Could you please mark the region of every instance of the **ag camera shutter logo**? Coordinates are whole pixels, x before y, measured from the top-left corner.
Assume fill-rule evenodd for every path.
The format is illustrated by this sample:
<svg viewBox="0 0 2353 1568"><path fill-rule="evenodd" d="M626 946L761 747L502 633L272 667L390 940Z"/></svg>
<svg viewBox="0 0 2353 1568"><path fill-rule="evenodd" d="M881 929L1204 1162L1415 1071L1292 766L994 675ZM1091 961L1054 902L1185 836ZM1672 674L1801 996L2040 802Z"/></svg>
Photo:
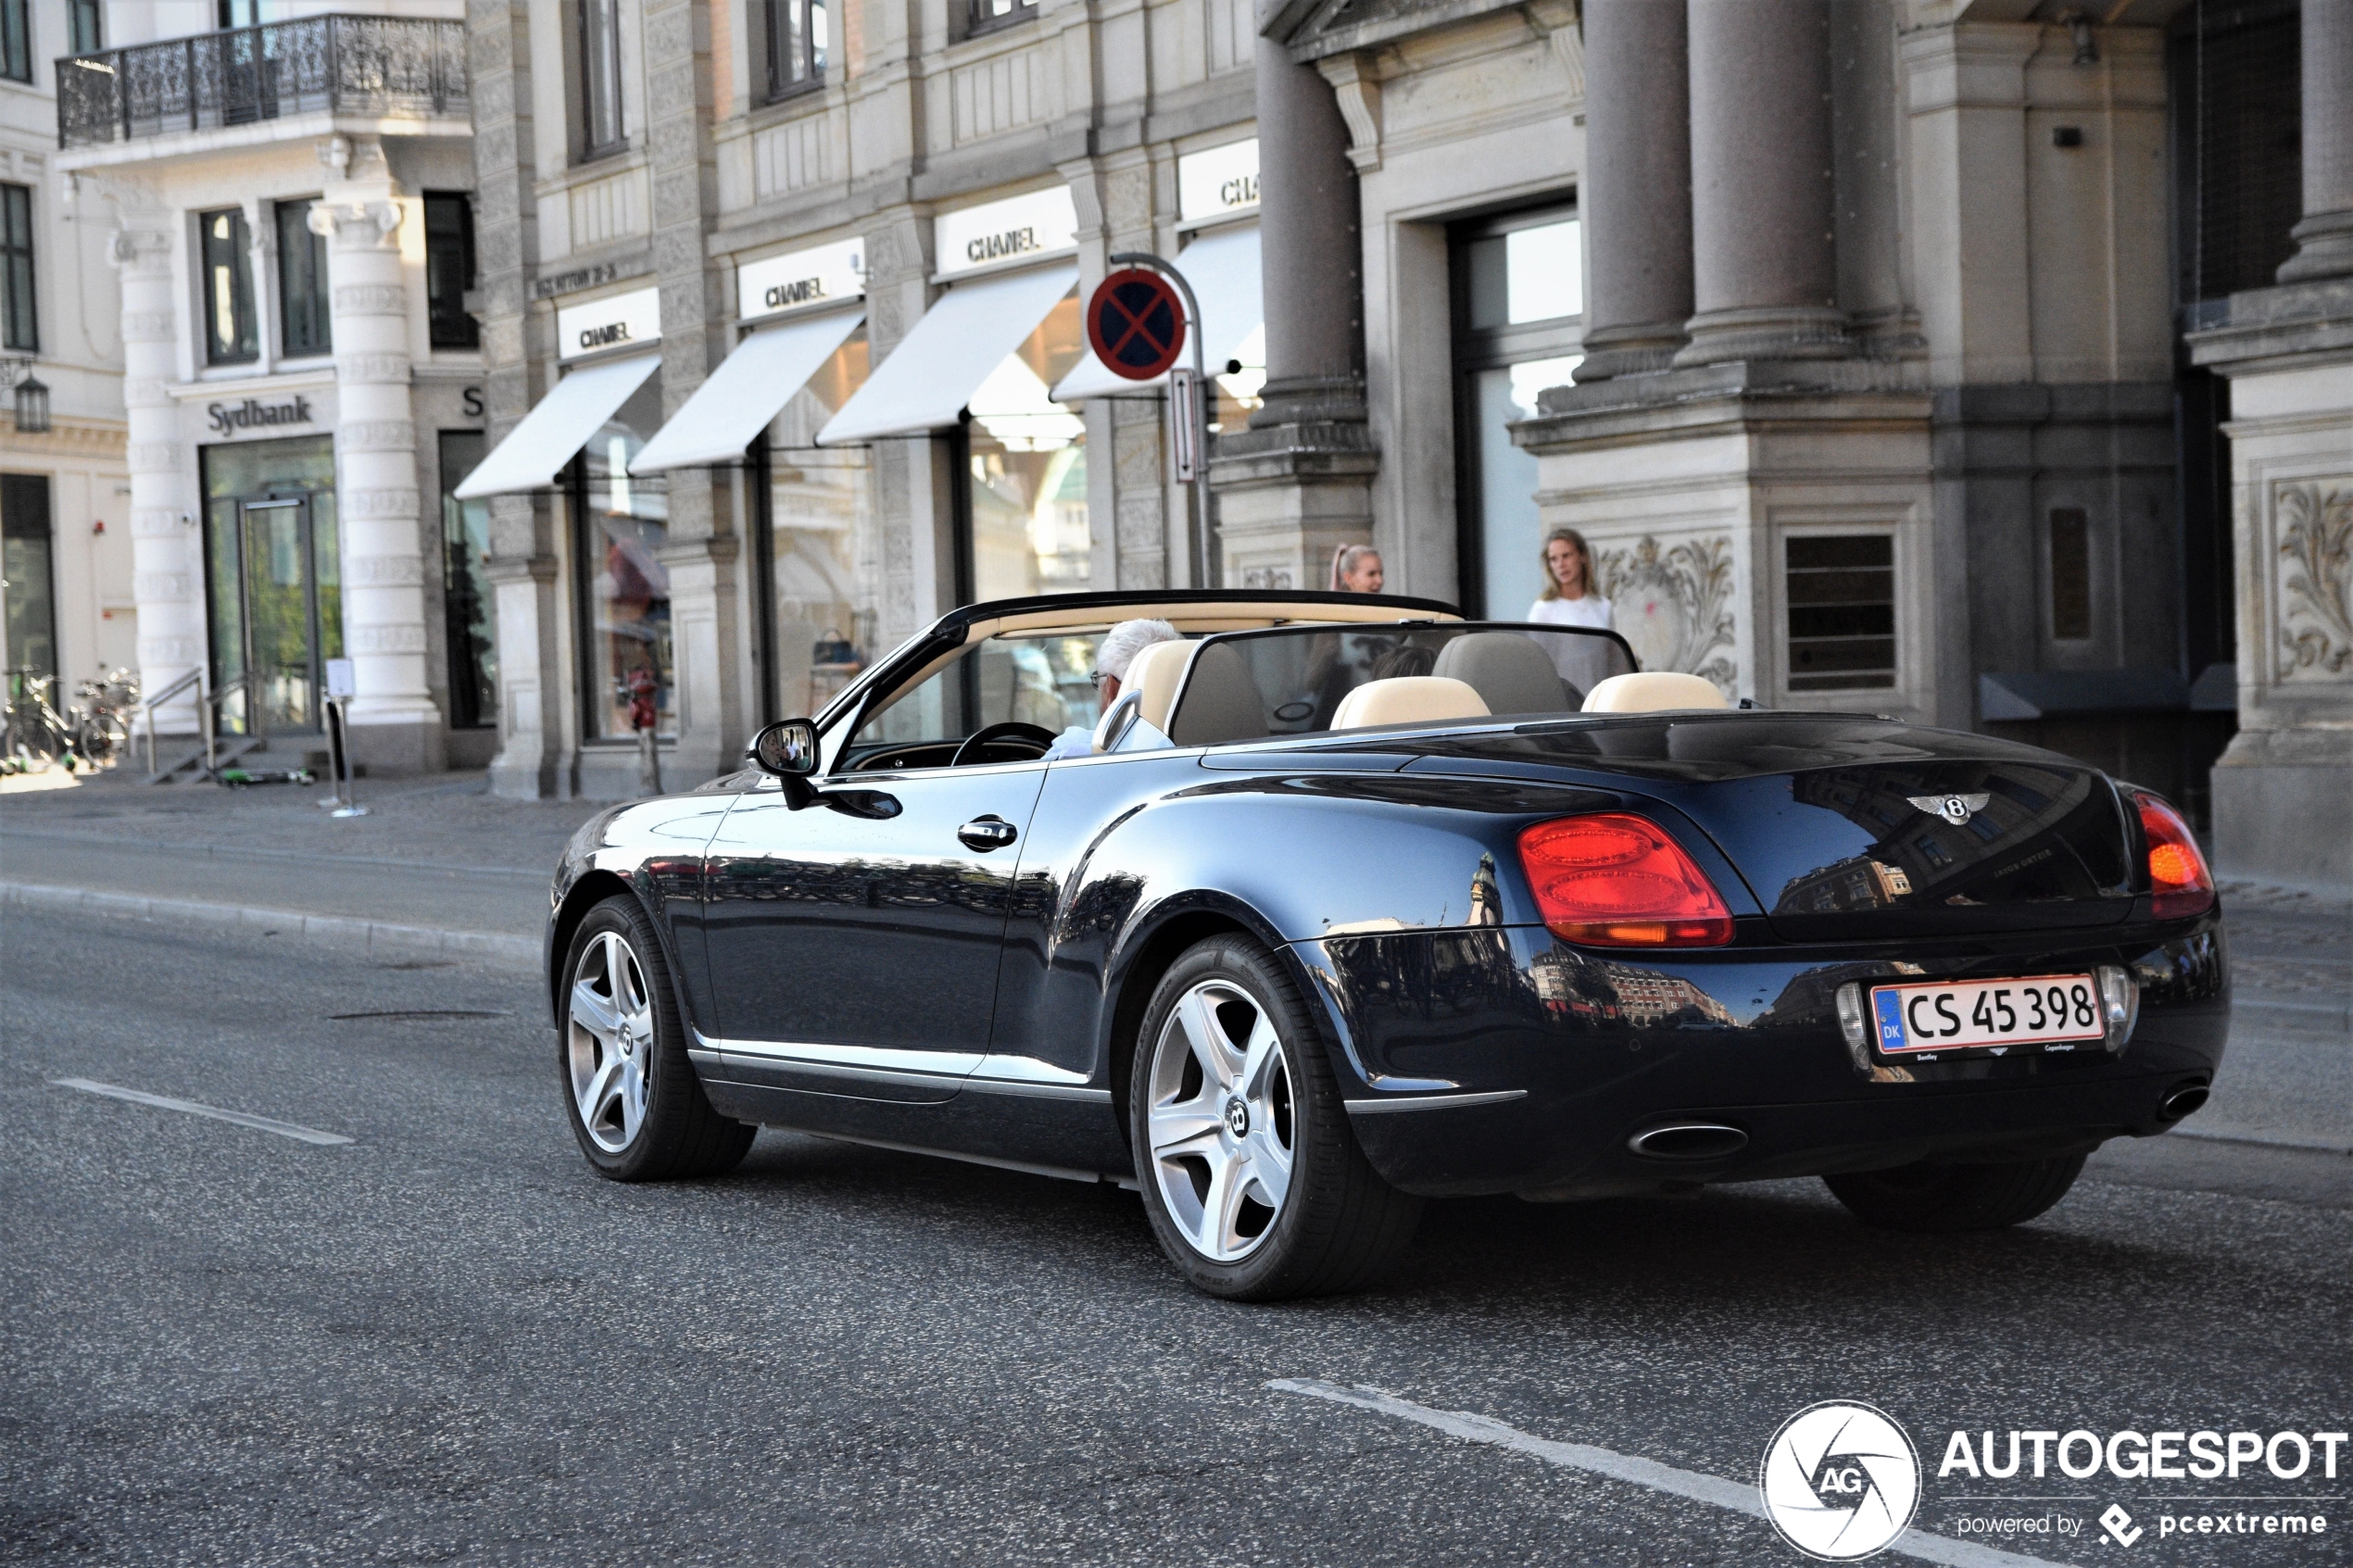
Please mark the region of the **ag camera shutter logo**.
<svg viewBox="0 0 2353 1568"><path fill-rule="evenodd" d="M1892 1545L1910 1524L1919 1501L1921 1478L1919 1456L1906 1434L1891 1417L1869 1404L1826 1400L1804 1409L1785 1422L1768 1446L1760 1472L1759 1489L1767 1518L1790 1545L1812 1559L1848 1562L1874 1555Z"/></svg>

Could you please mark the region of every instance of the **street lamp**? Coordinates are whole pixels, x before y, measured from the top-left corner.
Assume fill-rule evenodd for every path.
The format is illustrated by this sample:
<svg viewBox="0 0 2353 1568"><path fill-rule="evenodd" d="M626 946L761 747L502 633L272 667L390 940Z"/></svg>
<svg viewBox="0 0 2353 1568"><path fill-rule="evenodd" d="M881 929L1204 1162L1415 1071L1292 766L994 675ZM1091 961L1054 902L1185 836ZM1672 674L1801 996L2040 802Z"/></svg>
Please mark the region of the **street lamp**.
<svg viewBox="0 0 2353 1568"><path fill-rule="evenodd" d="M0 384L14 385L14 427L19 434L46 433L51 428L49 388L34 375L34 362L31 358L0 361Z"/></svg>

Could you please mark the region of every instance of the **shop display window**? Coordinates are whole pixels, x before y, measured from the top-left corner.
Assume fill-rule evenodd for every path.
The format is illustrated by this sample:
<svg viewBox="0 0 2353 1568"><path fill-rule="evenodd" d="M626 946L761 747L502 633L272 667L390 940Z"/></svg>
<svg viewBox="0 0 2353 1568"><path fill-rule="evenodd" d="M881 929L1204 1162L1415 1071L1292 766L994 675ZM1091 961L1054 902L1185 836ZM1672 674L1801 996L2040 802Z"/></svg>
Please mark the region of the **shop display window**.
<svg viewBox="0 0 2353 1568"><path fill-rule="evenodd" d="M662 422L661 377L657 370L588 440L568 471L575 521L575 566L581 610L585 721L589 740L630 740L644 727L667 739L678 733L669 571L660 558L667 534L667 480L661 475L632 476L625 467Z"/></svg>
<svg viewBox="0 0 2353 1568"><path fill-rule="evenodd" d="M1074 408L1052 401L1049 391L1076 367L1087 348L1076 294L1059 303L1034 332L970 396L968 542L973 598L976 601L1087 590L1092 587L1093 540L1088 508L1085 422Z"/></svg>

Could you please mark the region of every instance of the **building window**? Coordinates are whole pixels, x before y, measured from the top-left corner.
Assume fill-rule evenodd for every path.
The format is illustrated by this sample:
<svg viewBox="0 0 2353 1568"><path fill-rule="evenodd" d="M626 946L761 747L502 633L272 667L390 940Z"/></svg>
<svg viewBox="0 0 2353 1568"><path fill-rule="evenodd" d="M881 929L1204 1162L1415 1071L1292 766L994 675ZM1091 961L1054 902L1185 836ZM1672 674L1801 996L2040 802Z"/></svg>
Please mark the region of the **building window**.
<svg viewBox="0 0 2353 1568"><path fill-rule="evenodd" d="M68 0L69 49L73 54L95 53L104 49L103 0Z"/></svg>
<svg viewBox="0 0 2353 1568"><path fill-rule="evenodd" d="M590 739L633 740L644 715L665 739L677 734L669 578L659 554L666 539L667 495L663 476L631 476L625 467L661 423L661 375L657 370L586 443L567 471L574 527L575 580L581 636L584 721Z"/></svg>
<svg viewBox="0 0 2353 1568"><path fill-rule="evenodd" d="M583 158L593 158L621 150L624 137L621 86L620 0L578 0L578 44L582 82Z"/></svg>
<svg viewBox="0 0 2353 1568"><path fill-rule="evenodd" d="M0 183L0 339L9 350L38 352L39 343L31 188L19 185Z"/></svg>
<svg viewBox="0 0 2353 1568"><path fill-rule="evenodd" d="M423 195L426 278L431 346L437 348L472 349L479 347L479 325L465 307L464 294L476 285L476 266L470 199L466 193L427 193Z"/></svg>
<svg viewBox="0 0 2353 1568"><path fill-rule="evenodd" d="M274 214L277 228L282 342L280 350L289 358L332 353L331 295L326 237L310 232L308 221L313 201L276 203Z"/></svg>
<svg viewBox="0 0 2353 1568"><path fill-rule="evenodd" d="M765 28L769 101L776 101L822 85L826 66L828 41L827 0L762 0L758 8Z"/></svg>
<svg viewBox="0 0 2353 1568"><path fill-rule="evenodd" d="M286 7L283 0L216 0L216 26L224 29L256 26L286 19Z"/></svg>
<svg viewBox="0 0 2353 1568"><path fill-rule="evenodd" d="M1534 458L1511 443L1507 424L1535 415L1542 390L1568 383L1581 358L1582 310L1581 224L1571 207L1554 207L1459 226L1451 237L1457 385L1458 503L1464 603L1472 613L1502 619L1523 617L1543 591L1542 521L1536 506L1537 467Z"/></svg>
<svg viewBox="0 0 2353 1568"><path fill-rule="evenodd" d="M5 665L9 673L8 699L13 703L25 695L16 687L19 676L53 677L57 673L53 589L50 480L45 474L0 474L0 576L5 579ZM62 698L52 691L49 699L62 707Z"/></svg>
<svg viewBox="0 0 2353 1568"><path fill-rule="evenodd" d="M1789 688L1792 692L1885 689L1895 685L1894 594L1892 534L1875 533L1788 538L1785 542L1785 591Z"/></svg>
<svg viewBox="0 0 2353 1568"><path fill-rule="evenodd" d="M862 328L832 356L776 416L754 449L755 568L769 588L756 606L761 653L763 717L772 719L814 714L845 687L874 654L878 587L869 573L879 551L879 516L871 446L817 447L815 434L864 383L870 365L869 344Z"/></svg>
<svg viewBox="0 0 2353 1568"><path fill-rule="evenodd" d="M203 310L209 323L207 354L208 362L216 365L251 362L258 358L252 285L250 232L241 209L228 208L199 215L203 272Z"/></svg>
<svg viewBox="0 0 2353 1568"><path fill-rule="evenodd" d="M486 498L460 502L452 493L485 455L485 436L481 431L443 431L438 437L445 554L444 600L449 668L450 720L453 728L495 728L498 712L495 601L487 577L489 502Z"/></svg>
<svg viewBox="0 0 2353 1568"><path fill-rule="evenodd" d="M33 80L27 0L0 0L0 78L28 83Z"/></svg>
<svg viewBox="0 0 2353 1568"><path fill-rule="evenodd" d="M2090 563L2087 514L2083 508L2053 508L2049 514L2049 545L2051 634L2054 640L2083 640L2092 636Z"/></svg>
<svg viewBox="0 0 2353 1568"><path fill-rule="evenodd" d="M966 481L961 487L965 514L960 533L959 590L963 603L1086 590L1091 586L1092 533L1088 502L1086 423L1070 407L1051 401L1049 391L1076 366L1088 347L1076 293L1060 302L1036 331L983 382L968 400Z"/></svg>
<svg viewBox="0 0 2353 1568"><path fill-rule="evenodd" d="M968 35L1015 23L1037 15L1036 0L964 0L966 30Z"/></svg>

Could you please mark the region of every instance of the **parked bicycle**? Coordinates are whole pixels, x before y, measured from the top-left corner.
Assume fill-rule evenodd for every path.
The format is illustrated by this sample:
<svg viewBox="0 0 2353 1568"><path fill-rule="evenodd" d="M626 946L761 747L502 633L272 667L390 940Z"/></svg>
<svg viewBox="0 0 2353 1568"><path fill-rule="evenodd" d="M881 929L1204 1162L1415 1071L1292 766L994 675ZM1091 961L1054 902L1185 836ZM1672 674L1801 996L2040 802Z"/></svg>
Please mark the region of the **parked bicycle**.
<svg viewBox="0 0 2353 1568"><path fill-rule="evenodd" d="M75 694L81 699L69 712L76 726L76 751L85 761L103 766L118 759L129 746L131 720L140 703L140 688L136 674L126 668L116 668L79 685Z"/></svg>

